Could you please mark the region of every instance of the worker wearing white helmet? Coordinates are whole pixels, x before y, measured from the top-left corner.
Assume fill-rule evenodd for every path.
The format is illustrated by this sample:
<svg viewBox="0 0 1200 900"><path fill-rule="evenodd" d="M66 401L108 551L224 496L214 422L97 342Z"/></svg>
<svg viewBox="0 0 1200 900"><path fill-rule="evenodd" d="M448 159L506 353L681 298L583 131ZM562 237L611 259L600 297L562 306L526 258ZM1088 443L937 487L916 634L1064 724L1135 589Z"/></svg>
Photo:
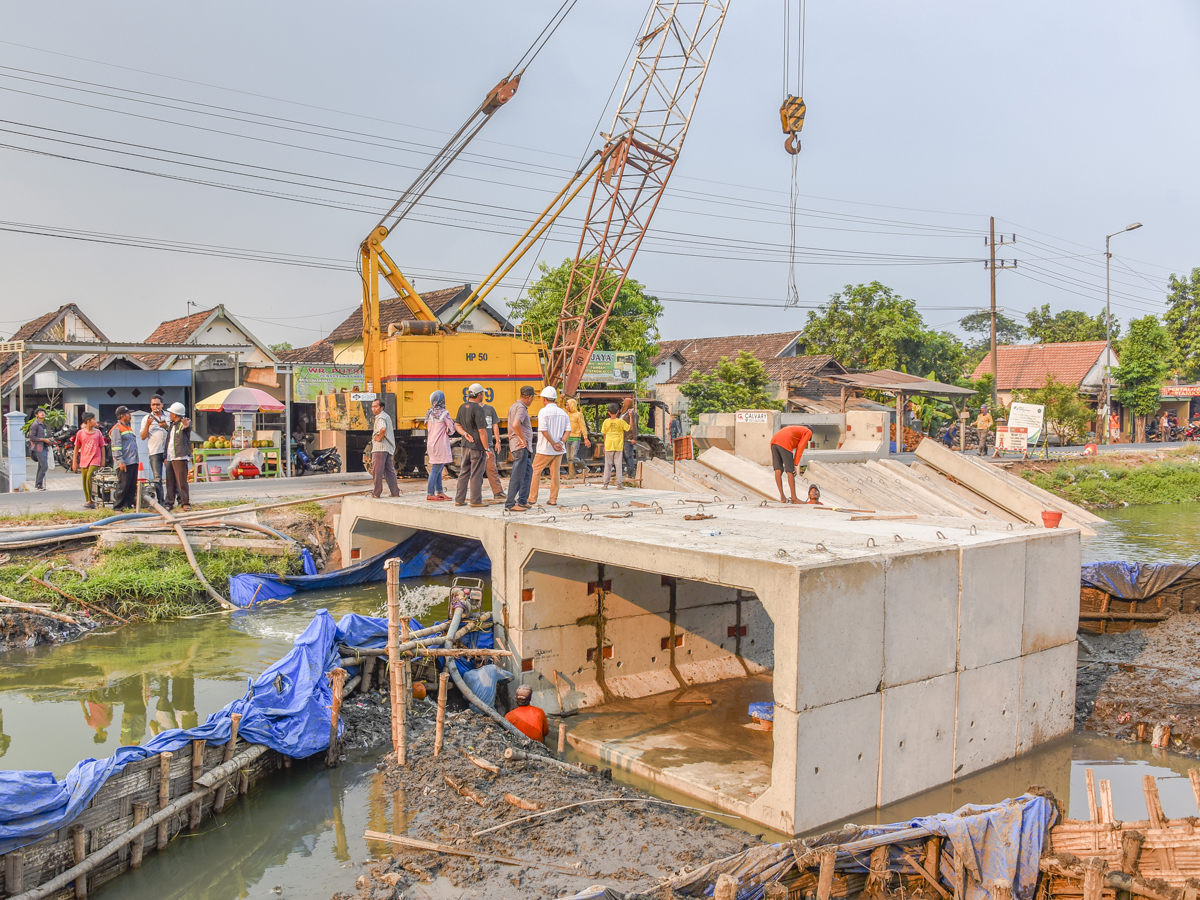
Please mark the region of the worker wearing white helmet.
<svg viewBox="0 0 1200 900"><path fill-rule="evenodd" d="M167 408L170 422L165 448L166 478L164 506L171 510L177 499L184 511L190 510L190 499L188 483L188 468L192 458L190 419L186 417L186 408L181 402L175 402Z"/></svg>
<svg viewBox="0 0 1200 900"><path fill-rule="evenodd" d="M482 482L486 469L486 457L490 448L487 418L479 402L484 394L483 385L474 382L466 390L466 401L461 405L455 418L455 427L463 439L462 467L456 484L455 505L461 507L466 505L469 491L470 506L477 508L486 507L482 495Z"/></svg>
<svg viewBox="0 0 1200 900"><path fill-rule="evenodd" d="M556 506L560 485L560 470L565 450L565 435L570 429L570 418L566 411L559 407L556 402L558 394L554 386L545 386L541 392L544 405L538 415L538 434L537 451L533 461L532 473L533 483L529 501L530 506L537 504L541 474L547 467L550 471L550 494L547 505Z"/></svg>

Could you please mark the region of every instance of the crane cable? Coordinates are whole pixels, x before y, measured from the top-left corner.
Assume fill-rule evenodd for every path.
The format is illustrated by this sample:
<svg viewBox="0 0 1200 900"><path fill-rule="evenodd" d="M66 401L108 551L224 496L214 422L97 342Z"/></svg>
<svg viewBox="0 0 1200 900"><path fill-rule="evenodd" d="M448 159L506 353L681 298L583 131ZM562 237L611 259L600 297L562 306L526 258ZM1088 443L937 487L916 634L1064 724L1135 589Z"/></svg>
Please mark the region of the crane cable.
<svg viewBox="0 0 1200 900"><path fill-rule="evenodd" d="M780 112L784 130L789 134L785 147L791 155L790 191L789 195L790 227L788 284L784 304L785 308L799 306L799 296L796 281L797 222L800 193L798 178L798 156L800 148L798 133L803 124L805 105L803 100L804 82L804 57L806 0L797 0L797 14L798 32L796 46L795 93L790 93L792 70L792 0L784 0L784 12L785 16L784 41L783 92L786 98Z"/></svg>

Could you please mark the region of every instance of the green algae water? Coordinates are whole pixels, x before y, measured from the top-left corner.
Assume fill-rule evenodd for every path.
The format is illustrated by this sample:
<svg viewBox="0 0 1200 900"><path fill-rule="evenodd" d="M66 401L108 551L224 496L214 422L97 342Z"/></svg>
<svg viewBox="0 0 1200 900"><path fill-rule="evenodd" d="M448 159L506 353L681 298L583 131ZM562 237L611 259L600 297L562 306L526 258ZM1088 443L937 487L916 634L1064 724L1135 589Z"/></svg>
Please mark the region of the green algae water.
<svg viewBox="0 0 1200 900"><path fill-rule="evenodd" d="M1083 562L1118 560L1136 562L1182 562L1200 558L1200 502L1181 503L1134 506L1117 509L1096 511L1106 519L1106 524L1097 527L1097 536L1083 540Z"/></svg>

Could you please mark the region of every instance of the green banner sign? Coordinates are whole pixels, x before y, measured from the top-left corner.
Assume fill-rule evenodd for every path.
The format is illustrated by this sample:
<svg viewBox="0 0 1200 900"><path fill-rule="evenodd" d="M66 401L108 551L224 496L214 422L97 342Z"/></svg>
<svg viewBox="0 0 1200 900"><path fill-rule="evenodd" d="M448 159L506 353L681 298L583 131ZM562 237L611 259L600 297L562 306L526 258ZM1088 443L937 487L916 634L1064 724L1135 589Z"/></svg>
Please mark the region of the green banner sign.
<svg viewBox="0 0 1200 900"><path fill-rule="evenodd" d="M293 402L316 403L318 396L339 393L345 391L361 391L364 380L363 366L313 365L296 365L293 370Z"/></svg>
<svg viewBox="0 0 1200 900"><path fill-rule="evenodd" d="M636 382L636 353L631 351L593 351L582 379L585 382L602 382L610 384L632 384Z"/></svg>

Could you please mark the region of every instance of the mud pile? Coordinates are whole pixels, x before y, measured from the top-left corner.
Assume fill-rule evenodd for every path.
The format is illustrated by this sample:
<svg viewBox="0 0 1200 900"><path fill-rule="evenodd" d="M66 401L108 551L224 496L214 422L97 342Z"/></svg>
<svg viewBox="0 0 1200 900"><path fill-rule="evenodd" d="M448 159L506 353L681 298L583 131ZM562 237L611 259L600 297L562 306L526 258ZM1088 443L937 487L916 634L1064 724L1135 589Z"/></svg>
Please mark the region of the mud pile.
<svg viewBox="0 0 1200 900"><path fill-rule="evenodd" d="M1167 746L1174 751L1200 757L1200 615L1178 614L1154 628L1114 635L1085 635L1081 639L1085 652L1081 654L1077 688L1076 722L1083 727L1105 735L1131 740L1153 742L1157 725L1161 742L1165 726L1171 727Z"/></svg>
<svg viewBox="0 0 1200 900"><path fill-rule="evenodd" d="M394 806L403 813L392 825L402 836L453 847L457 851L518 859L523 864L507 865L481 858L397 847L394 857L372 866L356 883L357 892L336 894L335 900L392 900L404 896L424 896L413 887L446 878L464 898L559 896L602 882L621 890L652 890L658 878L743 850L755 842L754 837L602 777L569 773L548 762L505 762L504 751L510 747L537 752L473 709L447 710L444 745L438 758L432 756L434 707L430 701L416 701L409 722L408 766L397 767L390 752L381 765ZM382 725L391 739L386 703L363 700L363 707L347 717L347 741L355 741ZM581 805L524 821L520 819L573 804ZM363 724L373 710L384 714L373 726ZM497 775L471 760L472 756L486 765L499 767ZM484 836L476 833L496 826L504 826Z"/></svg>
<svg viewBox="0 0 1200 900"><path fill-rule="evenodd" d="M78 638L82 632L96 626L85 619L81 620L80 627L74 627L66 623L30 612L10 610L0 613L0 652L16 649L28 649L41 644L57 643Z"/></svg>

